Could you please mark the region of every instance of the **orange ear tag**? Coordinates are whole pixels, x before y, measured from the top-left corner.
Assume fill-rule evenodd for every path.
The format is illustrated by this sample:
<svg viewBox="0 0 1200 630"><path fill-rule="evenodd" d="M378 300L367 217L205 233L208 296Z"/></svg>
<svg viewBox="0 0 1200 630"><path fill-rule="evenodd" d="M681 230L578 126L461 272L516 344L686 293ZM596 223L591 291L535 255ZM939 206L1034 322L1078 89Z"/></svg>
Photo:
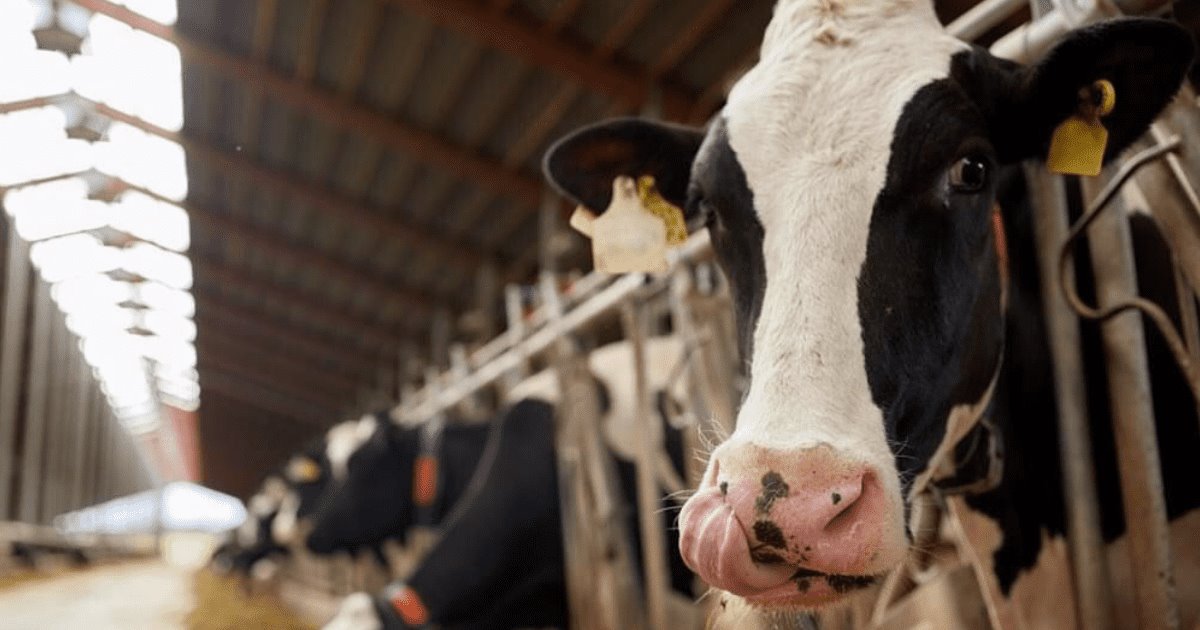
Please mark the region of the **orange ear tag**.
<svg viewBox="0 0 1200 630"><path fill-rule="evenodd" d="M406 623L412 626L422 626L428 622L428 610L417 593L408 587L403 587L391 598L390 602L393 608Z"/></svg>
<svg viewBox="0 0 1200 630"><path fill-rule="evenodd" d="M437 477L438 461L436 457L425 455L417 455L414 465L413 499L416 506L426 507L432 504L436 496L437 486Z"/></svg>
<svg viewBox="0 0 1200 630"><path fill-rule="evenodd" d="M1093 176L1100 174L1109 133L1099 119L1110 114L1115 106L1115 89L1111 82L1102 79L1095 82L1081 92L1081 103L1076 114L1063 121L1053 132L1046 166L1054 173Z"/></svg>

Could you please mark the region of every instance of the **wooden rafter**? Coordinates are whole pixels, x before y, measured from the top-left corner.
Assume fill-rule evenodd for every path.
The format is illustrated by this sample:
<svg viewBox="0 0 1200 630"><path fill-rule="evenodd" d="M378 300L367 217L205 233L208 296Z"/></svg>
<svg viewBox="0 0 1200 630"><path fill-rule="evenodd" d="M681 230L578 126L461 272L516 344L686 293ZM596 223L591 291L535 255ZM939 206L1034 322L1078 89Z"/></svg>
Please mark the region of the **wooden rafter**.
<svg viewBox="0 0 1200 630"><path fill-rule="evenodd" d="M314 248L302 247L275 233L193 202L184 205L193 224L204 228L206 232L219 238L239 240L251 249L264 253L279 263L295 269L311 269L344 285L348 290L365 292L378 301L397 301L405 304L417 315L427 315L433 305L444 302L424 293L398 287L396 283L379 277L368 270L322 253Z"/></svg>
<svg viewBox="0 0 1200 630"><path fill-rule="evenodd" d="M503 163L511 168L517 168L527 160L532 153L538 149L566 115L581 93L579 85L568 83L561 88L542 109L541 113L518 139L510 145L503 158ZM605 33L599 44L592 52L592 58L599 62L610 61L618 49L625 44L634 31L648 16L654 5L653 0L636 0L622 15L621 19ZM561 29L561 24L557 26L548 25L548 28Z"/></svg>
<svg viewBox="0 0 1200 630"><path fill-rule="evenodd" d="M293 370L346 391L353 391L368 381L369 371L345 371L334 361L325 361L323 357L312 357L285 344L280 345L267 338L243 333L236 329L213 326L200 331L197 341L198 345L207 348L211 343L228 350L232 356L252 355L265 364L278 365L285 374Z"/></svg>
<svg viewBox="0 0 1200 630"><path fill-rule="evenodd" d="M759 58L759 49L758 45L753 45L733 62L721 75L721 79L708 87L697 100L688 120L694 124L700 124L706 121L725 98L725 94L731 84Z"/></svg>
<svg viewBox="0 0 1200 630"><path fill-rule="evenodd" d="M204 259L204 263L196 266L197 280L209 279L224 287L234 288L255 294L272 303L292 311L297 311L312 319L320 321L332 329L345 330L350 336L361 337L379 345L398 346L409 338L396 333L396 328L354 315L343 308L336 308L324 300L310 296L303 292L271 282L256 278L245 270L213 260ZM411 330L419 330L410 320L404 323Z"/></svg>
<svg viewBox="0 0 1200 630"><path fill-rule="evenodd" d="M237 363L274 380L295 385L322 394L331 399L343 399L352 398L363 384L331 374L321 373L308 369L303 365L288 361L272 353L261 352L254 346L246 346L239 341L235 341L217 331L209 331L197 338L197 351L202 360L215 356L221 360Z"/></svg>
<svg viewBox="0 0 1200 630"><path fill-rule="evenodd" d="M329 5L329 0L312 0L306 13L300 36L300 42L296 58L296 77L305 82L312 82L315 74L317 64L321 38Z"/></svg>
<svg viewBox="0 0 1200 630"><path fill-rule="evenodd" d="M334 218L383 237L397 240L427 249L439 256L449 264L457 264L466 269L477 267L486 257L471 247L439 236L423 229L383 215L381 210L368 210L362 205L324 187L304 180L291 174L264 166L256 161L236 152L224 150L196 138L167 130L103 104L79 98L102 115L180 144L191 157L205 162L221 172L250 179L255 183L276 193L317 206Z"/></svg>
<svg viewBox="0 0 1200 630"><path fill-rule="evenodd" d="M734 0L711 0L699 9L691 21L687 24L672 38L669 46L659 54L655 62L651 65L650 72L652 77L661 77L675 69L686 55L693 51L702 39L727 15L734 5Z"/></svg>
<svg viewBox="0 0 1200 630"><path fill-rule="evenodd" d="M337 407L330 403L312 404L308 402L296 400L286 393L282 393L248 382L239 375L232 375L227 372L201 365L198 369L202 391L211 390L223 395L249 404L260 409L286 417L321 426L326 425L330 419L340 415Z"/></svg>
<svg viewBox="0 0 1200 630"><path fill-rule="evenodd" d="M382 352L365 353L358 349L346 345L343 340L283 321L272 321L270 325L263 323L264 313L232 304L225 297L208 295L197 295L198 306L195 318L202 335L204 329L209 326L218 327L235 335L265 340L275 347L283 347L290 351L306 356L312 364L331 368L335 366L346 373L363 377L374 373L381 364L383 356Z"/></svg>
<svg viewBox="0 0 1200 630"><path fill-rule="evenodd" d="M401 124L387 116L358 105L348 98L282 74L261 63L256 63L194 40L169 27L106 0L71 0L86 9L105 15L177 46L185 60L211 68L243 83L249 91L265 94L339 129L351 130L398 150L411 154L417 159L471 179L480 186L530 205L536 204L543 185L537 179L506 169L496 161L417 128Z"/></svg>
<svg viewBox="0 0 1200 630"><path fill-rule="evenodd" d="M368 7L354 43L346 65L339 77L338 91L345 97L352 97L361 85L370 61L370 55L375 45L384 23L384 6L381 0L366 0Z"/></svg>
<svg viewBox="0 0 1200 630"><path fill-rule="evenodd" d="M597 60L584 45L563 35L548 39L537 25L470 0L389 0L394 4L414 13L422 15L442 26L583 86L587 89L604 94L636 109L648 102L652 94L649 78L644 74L612 61ZM673 86L662 86L663 106L669 117L685 115L695 95Z"/></svg>

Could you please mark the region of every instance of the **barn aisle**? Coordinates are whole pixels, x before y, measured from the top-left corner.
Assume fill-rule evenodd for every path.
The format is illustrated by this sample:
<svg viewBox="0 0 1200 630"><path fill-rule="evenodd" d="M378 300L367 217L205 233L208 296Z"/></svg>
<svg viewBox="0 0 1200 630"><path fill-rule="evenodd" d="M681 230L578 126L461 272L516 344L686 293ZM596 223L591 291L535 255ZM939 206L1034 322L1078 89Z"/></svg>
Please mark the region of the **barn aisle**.
<svg viewBox="0 0 1200 630"><path fill-rule="evenodd" d="M4 630L169 630L183 627L184 618L194 605L194 600L190 569L155 560L151 561L103 566L46 580L25 584L0 592L0 627Z"/></svg>

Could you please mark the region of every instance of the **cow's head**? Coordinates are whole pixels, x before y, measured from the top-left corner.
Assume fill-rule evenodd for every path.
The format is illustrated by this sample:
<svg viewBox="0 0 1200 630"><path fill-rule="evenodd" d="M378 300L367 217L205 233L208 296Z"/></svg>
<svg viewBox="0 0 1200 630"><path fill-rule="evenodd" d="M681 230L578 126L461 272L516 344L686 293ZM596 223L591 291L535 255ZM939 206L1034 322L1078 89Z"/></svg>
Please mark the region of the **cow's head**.
<svg viewBox="0 0 1200 630"><path fill-rule="evenodd" d="M366 437L347 453L335 491L326 494L313 517L311 530L307 534L306 542L309 549L318 553L330 553L340 549L354 549L364 545L375 544L393 537L401 538L414 520L413 491L414 465L420 446L420 431L409 428L402 428L385 419L370 418L368 433L364 424L360 436Z"/></svg>
<svg viewBox="0 0 1200 630"><path fill-rule="evenodd" d="M705 131L625 118L576 131L553 147L545 160L546 175L568 196L598 212L609 206L614 177L653 175L663 196L684 209L690 222L708 226L716 253L731 283L750 383L733 435L713 452L703 482L681 515L683 557L707 581L765 608L818 607L898 565L909 549L905 520L913 484L944 440L952 413L984 399L1003 353L1004 315L993 217L999 167L1045 154L1053 129L1073 113L1098 79L1109 79L1116 88L1116 107L1103 121L1109 132L1109 158L1136 138L1175 93L1191 56L1190 38L1162 20L1120 20L1071 33L1040 64L1022 68L944 34L928 4L908 1L780 1L766 34L760 62L733 87L726 106Z"/></svg>
<svg viewBox="0 0 1200 630"><path fill-rule="evenodd" d="M287 490L272 524L272 537L281 545L292 545L307 527L321 499L333 484L339 470L338 447L348 440L352 440L360 423L349 421L334 426L322 438L315 440L304 449L291 457L282 468L280 475L286 484Z"/></svg>

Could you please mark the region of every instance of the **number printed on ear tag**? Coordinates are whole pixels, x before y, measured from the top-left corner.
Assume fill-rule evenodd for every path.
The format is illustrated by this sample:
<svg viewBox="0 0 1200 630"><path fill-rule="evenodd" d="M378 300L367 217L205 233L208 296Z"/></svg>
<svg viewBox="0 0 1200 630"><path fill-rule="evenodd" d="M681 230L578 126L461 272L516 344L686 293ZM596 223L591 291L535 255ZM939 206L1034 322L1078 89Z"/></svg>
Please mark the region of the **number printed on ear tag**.
<svg viewBox="0 0 1200 630"><path fill-rule="evenodd" d="M592 223L592 242L595 269L606 273L661 272L667 269L666 251L668 246L667 226L662 219L646 208L639 193L637 184L632 178L623 176L614 179L612 201L608 209Z"/></svg>
<svg viewBox="0 0 1200 630"><path fill-rule="evenodd" d="M1100 175L1109 133L1099 119L1111 113L1115 105L1115 89L1109 81L1100 79L1084 90L1081 96L1081 103L1078 112L1064 121L1054 131L1046 162L1049 170L1056 173L1092 176Z"/></svg>
<svg viewBox="0 0 1200 630"><path fill-rule="evenodd" d="M687 239L687 225L682 210L669 202L658 192L654 176L643 176L638 179L638 194L643 204L648 211L661 219L667 228L667 240L669 245L674 246L682 245Z"/></svg>

